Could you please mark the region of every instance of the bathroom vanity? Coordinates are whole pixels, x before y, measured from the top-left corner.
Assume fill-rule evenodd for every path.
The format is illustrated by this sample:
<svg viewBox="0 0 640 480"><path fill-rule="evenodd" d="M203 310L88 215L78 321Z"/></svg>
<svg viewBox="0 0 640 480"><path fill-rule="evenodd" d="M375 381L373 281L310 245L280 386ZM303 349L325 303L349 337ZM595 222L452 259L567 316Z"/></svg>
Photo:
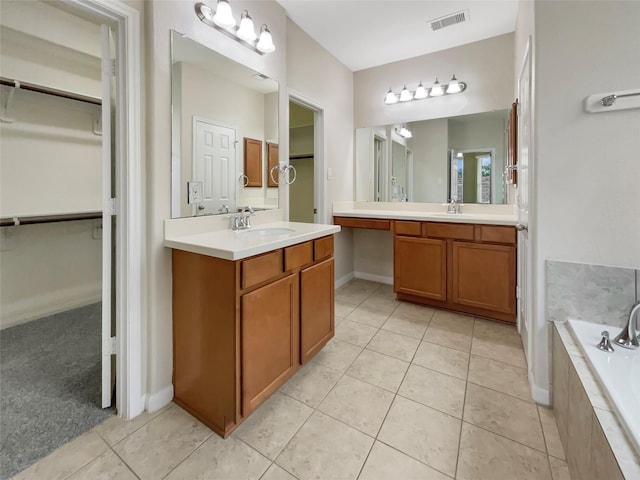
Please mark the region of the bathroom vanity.
<svg viewBox="0 0 640 480"><path fill-rule="evenodd" d="M172 247L173 289L174 401L220 435L226 437L263 402L328 342L334 336L334 279L333 234L340 229L334 226L280 222L276 225L264 225L245 232L221 231L166 238L165 245Z"/></svg>
<svg viewBox="0 0 640 480"><path fill-rule="evenodd" d="M345 227L387 230L393 233L393 284L397 299L470 314L511 323L516 321L516 243L515 216L507 214L483 214L478 212L463 214L449 214L440 211L416 210L412 211L403 206L398 206L396 211L385 209L379 204L373 209L334 207L334 223ZM498 207L505 211L509 208Z"/></svg>

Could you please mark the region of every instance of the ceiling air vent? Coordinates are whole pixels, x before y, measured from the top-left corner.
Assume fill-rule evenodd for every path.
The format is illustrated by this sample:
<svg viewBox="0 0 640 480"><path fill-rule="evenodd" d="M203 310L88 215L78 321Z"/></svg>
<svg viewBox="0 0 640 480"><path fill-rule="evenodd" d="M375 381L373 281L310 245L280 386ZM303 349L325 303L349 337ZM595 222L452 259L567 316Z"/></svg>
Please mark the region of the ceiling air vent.
<svg viewBox="0 0 640 480"><path fill-rule="evenodd" d="M468 10L465 10L429 21L430 24L433 31L439 30L446 27L464 22L469 20L469 14Z"/></svg>

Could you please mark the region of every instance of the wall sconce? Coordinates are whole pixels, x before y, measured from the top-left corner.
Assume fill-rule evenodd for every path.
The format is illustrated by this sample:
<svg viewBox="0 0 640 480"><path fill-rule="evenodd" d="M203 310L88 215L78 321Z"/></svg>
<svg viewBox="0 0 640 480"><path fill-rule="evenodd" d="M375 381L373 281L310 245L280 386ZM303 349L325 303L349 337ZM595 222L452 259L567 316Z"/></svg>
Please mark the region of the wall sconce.
<svg viewBox="0 0 640 480"><path fill-rule="evenodd" d="M256 34L253 21L247 10L242 10L239 26L236 28L236 21L234 17L228 0L218 0L215 11L208 6L201 2L196 3L195 10L198 17L202 22L212 27L256 52L262 55L273 52L276 48L273 42L272 36L266 24L261 25L259 36Z"/></svg>
<svg viewBox="0 0 640 480"><path fill-rule="evenodd" d="M467 86L465 82L458 81L454 73L448 84L444 85L439 82L437 78L431 88L425 88L421 81L417 86L415 91L410 91L405 84L399 95L394 93L390 87L384 99L385 104L390 105L399 102L404 102L460 93L466 90Z"/></svg>
<svg viewBox="0 0 640 480"><path fill-rule="evenodd" d="M401 126L401 128L395 128L395 133L403 138L412 138L412 132L405 127L406 126Z"/></svg>

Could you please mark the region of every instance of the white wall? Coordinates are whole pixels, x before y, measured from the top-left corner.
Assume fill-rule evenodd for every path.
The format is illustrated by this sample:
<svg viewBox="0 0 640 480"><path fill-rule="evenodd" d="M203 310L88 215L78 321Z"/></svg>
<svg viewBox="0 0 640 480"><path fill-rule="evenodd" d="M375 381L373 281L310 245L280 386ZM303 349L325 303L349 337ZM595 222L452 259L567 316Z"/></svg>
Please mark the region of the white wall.
<svg viewBox="0 0 640 480"><path fill-rule="evenodd" d="M359 71L354 73L354 122L356 127L382 125L454 116L508 108L513 100L513 62L514 34L507 34L450 49ZM383 99L390 86L397 92L406 84L414 89L420 80L426 85L432 83L437 75L442 83L447 82L452 73L468 84L467 90L462 94L418 101L385 105Z"/></svg>
<svg viewBox="0 0 640 480"><path fill-rule="evenodd" d="M438 202L443 203L447 202L448 184L448 139L449 131L447 119L436 119L411 123L409 127L413 134L410 145L414 155L414 164L413 189L415 202Z"/></svg>
<svg viewBox="0 0 640 480"><path fill-rule="evenodd" d="M640 150L640 113L638 109L597 114L584 113L582 100L595 93L638 88L640 76L638 29L640 22L640 3L603 1L585 2L535 2L535 95L536 167L534 194L536 200L534 221L536 225L533 247L536 251L535 318L538 325L545 325L545 260L550 259L604 265L638 268L640 264L640 186L640 164L636 153ZM535 374L535 381L539 386L548 388L549 380L547 359L548 349L545 328L537 336L540 357Z"/></svg>
<svg viewBox="0 0 640 480"><path fill-rule="evenodd" d="M325 162L324 179L328 168L333 170L332 180L326 180L325 199L325 210L327 214L325 218L318 218L318 222L331 223L331 204L335 201L349 201L354 199L353 130L353 73L338 61L291 21L287 19L287 87L324 108L324 121L325 135L324 142ZM335 276L337 281L353 272L351 230L347 229L335 236L336 259Z"/></svg>

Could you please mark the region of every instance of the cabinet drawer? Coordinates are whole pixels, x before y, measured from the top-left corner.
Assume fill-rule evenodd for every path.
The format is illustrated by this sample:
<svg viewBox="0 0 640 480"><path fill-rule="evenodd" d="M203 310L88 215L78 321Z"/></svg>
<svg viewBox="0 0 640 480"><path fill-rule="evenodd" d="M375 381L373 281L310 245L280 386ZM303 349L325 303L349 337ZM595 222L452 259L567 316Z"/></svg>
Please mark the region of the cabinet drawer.
<svg viewBox="0 0 640 480"><path fill-rule="evenodd" d="M479 227L480 231L479 240L483 242L503 243L512 245L516 243L516 231L514 227L504 226L487 226L483 225Z"/></svg>
<svg viewBox="0 0 640 480"><path fill-rule="evenodd" d="M465 240L474 240L474 226L469 224L434 223L428 222L426 225L426 237L445 238Z"/></svg>
<svg viewBox="0 0 640 480"><path fill-rule="evenodd" d="M290 271L312 262L313 262L313 241L310 241L284 248L284 255L285 271Z"/></svg>
<svg viewBox="0 0 640 480"><path fill-rule="evenodd" d="M411 221L394 221L395 235L416 236L421 236L421 222Z"/></svg>
<svg viewBox="0 0 640 480"><path fill-rule="evenodd" d="M334 252L334 239L333 235L314 240L314 262L332 256Z"/></svg>
<svg viewBox="0 0 640 480"><path fill-rule="evenodd" d="M279 275L283 272L283 254L281 249L242 261L241 269L242 287L244 289L261 283Z"/></svg>
<svg viewBox="0 0 640 480"><path fill-rule="evenodd" d="M334 216L334 224L346 227L355 228L360 228L382 230L390 230L390 220L380 219L363 218L345 217Z"/></svg>

